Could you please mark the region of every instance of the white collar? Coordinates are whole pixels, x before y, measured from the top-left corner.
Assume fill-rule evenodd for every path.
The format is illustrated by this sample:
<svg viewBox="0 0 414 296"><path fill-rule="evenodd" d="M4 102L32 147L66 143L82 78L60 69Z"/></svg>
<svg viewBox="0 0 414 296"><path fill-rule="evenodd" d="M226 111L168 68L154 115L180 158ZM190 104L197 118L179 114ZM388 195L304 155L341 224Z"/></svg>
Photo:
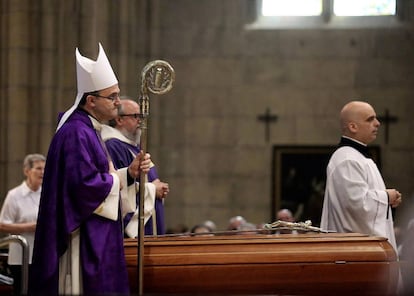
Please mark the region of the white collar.
<svg viewBox="0 0 414 296"><path fill-rule="evenodd" d="M343 136L341 137L346 138L362 145L366 147L367 147L367 144L361 142L353 138L343 135Z"/></svg>
<svg viewBox="0 0 414 296"><path fill-rule="evenodd" d="M102 125L97 119L90 115L87 116L90 118L90 119L92 123L93 127L96 131L100 132L102 128Z"/></svg>
<svg viewBox="0 0 414 296"><path fill-rule="evenodd" d="M101 127L101 136L104 142L112 138L117 139L121 141L129 144L133 146L137 146L137 143L136 143L122 134L119 130L108 125L102 124Z"/></svg>
<svg viewBox="0 0 414 296"><path fill-rule="evenodd" d="M22 184L23 188L22 186L23 193L24 195L28 195L33 192L40 192L41 190L41 185L38 190L34 191L29 187L25 179Z"/></svg>

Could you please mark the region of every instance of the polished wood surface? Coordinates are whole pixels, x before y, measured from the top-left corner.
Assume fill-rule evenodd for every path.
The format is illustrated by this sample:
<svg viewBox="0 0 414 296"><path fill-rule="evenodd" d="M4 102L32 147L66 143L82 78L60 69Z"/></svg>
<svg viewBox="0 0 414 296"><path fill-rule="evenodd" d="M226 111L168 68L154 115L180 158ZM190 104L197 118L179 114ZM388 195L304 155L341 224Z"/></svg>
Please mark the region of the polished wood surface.
<svg viewBox="0 0 414 296"><path fill-rule="evenodd" d="M249 235L190 236L176 237L146 237L144 245L144 293L149 294L228 294L315 295L392 295L396 288L398 276L398 265L395 252L386 239L358 234L318 233L314 234L294 234L272 235L253 234ZM137 291L137 240L127 239L124 243L132 293Z"/></svg>

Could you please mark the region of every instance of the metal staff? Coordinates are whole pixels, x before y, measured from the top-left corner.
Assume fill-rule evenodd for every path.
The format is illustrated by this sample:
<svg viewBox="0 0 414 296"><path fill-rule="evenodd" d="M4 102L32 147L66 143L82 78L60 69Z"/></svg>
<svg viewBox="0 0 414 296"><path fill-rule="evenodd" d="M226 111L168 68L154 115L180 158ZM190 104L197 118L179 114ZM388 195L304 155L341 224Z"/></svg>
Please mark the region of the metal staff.
<svg viewBox="0 0 414 296"><path fill-rule="evenodd" d="M148 63L143 69L141 73L141 88L139 100L141 120L140 125L141 132L140 141L140 149L145 155L147 148L147 138L148 124L147 120L149 116L149 100L148 91L154 94L164 94L171 90L175 77L175 73L173 68L168 62L161 60L156 60ZM139 295L143 295L143 279L144 245L144 200L145 192L146 174L140 174L139 189L139 214L138 237L138 246L137 260L138 272L138 289ZM137 186L135 181L135 183L135 189Z"/></svg>

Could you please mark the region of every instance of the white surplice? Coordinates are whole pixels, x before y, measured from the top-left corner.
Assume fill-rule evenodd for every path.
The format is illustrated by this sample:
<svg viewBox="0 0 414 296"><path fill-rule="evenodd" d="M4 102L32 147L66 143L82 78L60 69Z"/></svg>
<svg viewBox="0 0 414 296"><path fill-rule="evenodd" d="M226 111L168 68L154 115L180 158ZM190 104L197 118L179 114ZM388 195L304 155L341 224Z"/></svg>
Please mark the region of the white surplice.
<svg viewBox="0 0 414 296"><path fill-rule="evenodd" d="M388 239L391 244L397 252L393 223L392 213L388 203L388 198L385 185L382 177L376 165L371 158L367 158L354 148L348 146L344 146L335 151L330 160L327 169L327 179L321 221L321 229L339 232L354 232L384 237Z"/></svg>

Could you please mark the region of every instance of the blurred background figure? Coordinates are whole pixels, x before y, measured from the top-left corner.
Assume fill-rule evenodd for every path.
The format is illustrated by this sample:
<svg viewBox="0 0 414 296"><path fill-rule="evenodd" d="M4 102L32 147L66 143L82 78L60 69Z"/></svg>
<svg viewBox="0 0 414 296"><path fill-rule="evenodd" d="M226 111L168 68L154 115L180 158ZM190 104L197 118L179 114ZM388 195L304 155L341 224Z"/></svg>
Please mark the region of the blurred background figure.
<svg viewBox="0 0 414 296"><path fill-rule="evenodd" d="M399 252L401 264L401 272L403 279L404 291L404 295L414 295L414 283L413 279L414 273L414 219L411 219L408 224L407 227L402 236L400 249Z"/></svg>
<svg viewBox="0 0 414 296"><path fill-rule="evenodd" d="M277 220L288 222L295 222L295 220L292 213L289 209L282 209L277 212ZM295 230L284 229L280 229L275 232L277 234L296 234L299 233Z"/></svg>
<svg viewBox="0 0 414 296"><path fill-rule="evenodd" d="M191 232L192 234L207 235L211 236L215 234L210 233L213 231L206 225L204 224L198 224L194 226L193 226L191 230Z"/></svg>
<svg viewBox="0 0 414 296"><path fill-rule="evenodd" d="M244 222L246 223L242 223L239 227L238 230L240 230L240 233L237 233L243 235L250 234L254 234L258 233L258 231L255 224L248 222Z"/></svg>
<svg viewBox="0 0 414 296"><path fill-rule="evenodd" d="M244 217L240 216L235 216L229 219L229 223L227 229L228 230L239 230L241 225L245 223L247 223L247 221Z"/></svg>
<svg viewBox="0 0 414 296"><path fill-rule="evenodd" d="M35 230L39 207L40 197L46 158L40 154L29 154L24 158L23 165L23 171L25 179L20 185L12 189L7 194L0 215L0 231L4 233L20 235L24 237L29 245L29 264L31 263ZM9 246L8 263L14 280L13 285L14 295L21 295L21 280L22 258L22 247L17 243L11 243Z"/></svg>
<svg viewBox="0 0 414 296"><path fill-rule="evenodd" d="M277 220L289 222L294 222L294 220L292 212L288 209L282 209L277 212Z"/></svg>
<svg viewBox="0 0 414 296"><path fill-rule="evenodd" d="M207 220L202 223L202 224L206 226L213 232L217 231L217 227L215 223L214 222L210 220Z"/></svg>

